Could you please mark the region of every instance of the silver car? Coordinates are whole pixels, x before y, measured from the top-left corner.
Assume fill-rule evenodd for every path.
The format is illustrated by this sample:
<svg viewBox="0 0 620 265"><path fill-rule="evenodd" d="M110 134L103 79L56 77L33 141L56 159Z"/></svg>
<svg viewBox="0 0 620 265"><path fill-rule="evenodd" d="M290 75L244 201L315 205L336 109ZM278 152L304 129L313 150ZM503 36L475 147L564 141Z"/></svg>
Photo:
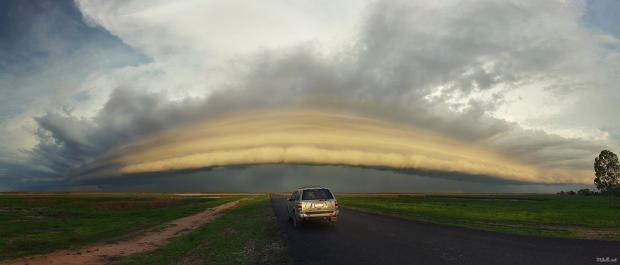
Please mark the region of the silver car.
<svg viewBox="0 0 620 265"><path fill-rule="evenodd" d="M322 187L302 187L293 192L288 199L287 205L288 217L292 221L295 228L300 227L304 221L311 220L319 220L324 221L330 224L336 224L339 211L339 207L335 197L329 189Z"/></svg>

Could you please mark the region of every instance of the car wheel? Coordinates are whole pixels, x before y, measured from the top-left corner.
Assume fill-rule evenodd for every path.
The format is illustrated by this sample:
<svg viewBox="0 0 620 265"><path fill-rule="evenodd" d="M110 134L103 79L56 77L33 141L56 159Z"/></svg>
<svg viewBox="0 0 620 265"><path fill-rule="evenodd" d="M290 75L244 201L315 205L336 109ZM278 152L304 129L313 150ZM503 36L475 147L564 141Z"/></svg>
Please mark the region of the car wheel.
<svg viewBox="0 0 620 265"><path fill-rule="evenodd" d="M327 221L330 226L335 226L337 223L337 218L328 218Z"/></svg>

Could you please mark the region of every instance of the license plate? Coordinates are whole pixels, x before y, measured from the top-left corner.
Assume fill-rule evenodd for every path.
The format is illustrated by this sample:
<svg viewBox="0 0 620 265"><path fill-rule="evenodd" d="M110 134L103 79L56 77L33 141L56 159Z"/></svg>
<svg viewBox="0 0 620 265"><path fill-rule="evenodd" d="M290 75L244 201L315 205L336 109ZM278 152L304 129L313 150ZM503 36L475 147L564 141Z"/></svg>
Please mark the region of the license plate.
<svg viewBox="0 0 620 265"><path fill-rule="evenodd" d="M324 208L325 206L325 204L323 203L318 203L313 205L315 206L313 207L318 208Z"/></svg>

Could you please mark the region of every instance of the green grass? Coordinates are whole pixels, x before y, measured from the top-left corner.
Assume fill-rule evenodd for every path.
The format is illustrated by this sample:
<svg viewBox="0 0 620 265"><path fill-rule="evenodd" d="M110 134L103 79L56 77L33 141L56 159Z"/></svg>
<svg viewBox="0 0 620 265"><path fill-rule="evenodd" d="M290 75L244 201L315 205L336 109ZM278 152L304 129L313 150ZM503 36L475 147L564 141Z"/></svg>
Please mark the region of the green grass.
<svg viewBox="0 0 620 265"><path fill-rule="evenodd" d="M452 195L414 194L410 195L338 195L338 202L343 206L370 212L394 216L426 222L495 231L529 235L611 240L620 240L620 207L610 208L607 203L607 198L596 196L520 195Z"/></svg>
<svg viewBox="0 0 620 265"><path fill-rule="evenodd" d="M55 250L72 248L95 242L117 240L143 230L171 220L196 213L208 208L231 201L237 198L209 198L187 197L162 194L124 194L71 193L67 194L0 194L0 260L12 259L17 257L51 252Z"/></svg>
<svg viewBox="0 0 620 265"><path fill-rule="evenodd" d="M149 253L142 253L130 256L121 261L120 264L128 265L137 264L218 264L222 265L231 264L285 264L289 263L277 234L277 226L269 200L265 195L248 200L243 201L236 207L227 211L222 215L203 226L183 236L174 238L164 247Z"/></svg>

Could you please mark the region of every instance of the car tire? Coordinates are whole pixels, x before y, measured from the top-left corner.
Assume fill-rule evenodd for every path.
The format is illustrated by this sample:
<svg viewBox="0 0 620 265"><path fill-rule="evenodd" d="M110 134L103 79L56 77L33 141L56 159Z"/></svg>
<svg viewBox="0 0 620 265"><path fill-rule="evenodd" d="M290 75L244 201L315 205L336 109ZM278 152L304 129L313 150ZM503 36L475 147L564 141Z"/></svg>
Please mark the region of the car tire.
<svg viewBox="0 0 620 265"><path fill-rule="evenodd" d="M293 220L293 227L297 229L301 228L301 227L303 223L303 221L298 219L299 218L292 218Z"/></svg>

